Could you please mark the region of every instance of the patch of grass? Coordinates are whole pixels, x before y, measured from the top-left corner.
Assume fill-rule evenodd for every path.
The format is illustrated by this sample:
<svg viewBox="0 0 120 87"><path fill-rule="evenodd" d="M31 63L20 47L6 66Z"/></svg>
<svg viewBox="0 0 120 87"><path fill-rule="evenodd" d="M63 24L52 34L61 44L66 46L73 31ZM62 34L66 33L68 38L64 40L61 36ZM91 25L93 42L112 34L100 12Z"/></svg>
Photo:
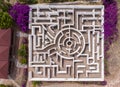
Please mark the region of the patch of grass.
<svg viewBox="0 0 120 87"><path fill-rule="evenodd" d="M107 76L111 73L109 73L108 64L108 60L106 59L104 59L104 71L106 76Z"/></svg>
<svg viewBox="0 0 120 87"><path fill-rule="evenodd" d="M26 47L27 49L26 45L22 44L19 50L18 51L18 55L22 57L23 58L27 56L27 54Z"/></svg>
<svg viewBox="0 0 120 87"><path fill-rule="evenodd" d="M27 64L27 59L25 58L21 58L20 61L21 64Z"/></svg>
<svg viewBox="0 0 120 87"><path fill-rule="evenodd" d="M32 82L33 86L34 87L36 87L38 85L43 84L39 81L34 81Z"/></svg>
<svg viewBox="0 0 120 87"><path fill-rule="evenodd" d="M20 0L18 1L23 3L30 4L35 4L39 2L36 0Z"/></svg>

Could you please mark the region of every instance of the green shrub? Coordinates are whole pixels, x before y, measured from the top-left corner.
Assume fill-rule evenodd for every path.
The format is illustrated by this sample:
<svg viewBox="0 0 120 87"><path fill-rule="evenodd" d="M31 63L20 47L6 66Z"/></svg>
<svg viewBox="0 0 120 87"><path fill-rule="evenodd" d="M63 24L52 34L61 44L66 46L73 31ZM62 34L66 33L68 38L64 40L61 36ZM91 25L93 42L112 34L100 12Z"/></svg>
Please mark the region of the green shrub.
<svg viewBox="0 0 120 87"><path fill-rule="evenodd" d="M22 44L19 50L18 51L18 55L24 58L27 56L26 45Z"/></svg>
<svg viewBox="0 0 120 87"><path fill-rule="evenodd" d="M27 64L27 59L25 58L21 58L20 61L21 64Z"/></svg>
<svg viewBox="0 0 120 87"><path fill-rule="evenodd" d="M21 2L28 4L35 4L39 2L36 0L18 0Z"/></svg>
<svg viewBox="0 0 120 87"><path fill-rule="evenodd" d="M4 12L8 12L10 7L11 7L11 4L9 3L4 2L4 0L0 0L0 9Z"/></svg>
<svg viewBox="0 0 120 87"><path fill-rule="evenodd" d="M8 87L13 87L15 86L9 85L5 86Z"/></svg>
<svg viewBox="0 0 120 87"><path fill-rule="evenodd" d="M0 84L0 87L14 87L12 85L8 85Z"/></svg>
<svg viewBox="0 0 120 87"><path fill-rule="evenodd" d="M8 87L6 85L2 84L0 84L0 87Z"/></svg>
<svg viewBox="0 0 120 87"><path fill-rule="evenodd" d="M6 12L0 12L0 28L3 29L7 29L12 27L13 23L13 21L10 15Z"/></svg>
<svg viewBox="0 0 120 87"><path fill-rule="evenodd" d="M50 0L50 2L64 2L73 1L77 1L75 0Z"/></svg>
<svg viewBox="0 0 120 87"><path fill-rule="evenodd" d="M74 1L78 1L76 0L37 0L41 3L52 3L63 2L67 2Z"/></svg>
<svg viewBox="0 0 120 87"><path fill-rule="evenodd" d="M41 84L41 82L39 81L34 81L32 82L33 86L33 87L37 87L36 86Z"/></svg>

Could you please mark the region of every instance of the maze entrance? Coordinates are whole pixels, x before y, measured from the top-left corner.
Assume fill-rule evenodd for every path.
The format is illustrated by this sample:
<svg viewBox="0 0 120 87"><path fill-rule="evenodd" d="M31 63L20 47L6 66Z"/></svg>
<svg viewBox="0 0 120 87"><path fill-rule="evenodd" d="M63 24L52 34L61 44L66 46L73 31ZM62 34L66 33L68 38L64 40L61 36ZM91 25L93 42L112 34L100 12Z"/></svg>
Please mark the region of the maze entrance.
<svg viewBox="0 0 120 87"><path fill-rule="evenodd" d="M31 5L30 7L29 20L29 27L30 31L29 38L29 80L32 81L103 81L104 79L104 29L103 25L104 21L104 7L101 5L90 5L92 6L84 5L41 5L37 4L39 5Z"/></svg>

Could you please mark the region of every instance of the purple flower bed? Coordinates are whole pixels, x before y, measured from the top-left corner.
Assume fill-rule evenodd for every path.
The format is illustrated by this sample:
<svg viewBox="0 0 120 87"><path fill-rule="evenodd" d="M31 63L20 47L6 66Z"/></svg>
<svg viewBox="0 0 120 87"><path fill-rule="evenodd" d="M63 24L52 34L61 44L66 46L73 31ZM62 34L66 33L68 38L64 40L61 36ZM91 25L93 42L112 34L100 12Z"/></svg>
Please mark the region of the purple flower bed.
<svg viewBox="0 0 120 87"><path fill-rule="evenodd" d="M117 35L118 29L116 28L117 22L117 14L118 10L116 1L114 0L103 0L103 3L105 7L104 23L104 27L105 39L105 55L106 53L106 52L109 48L110 44L115 40L116 40L118 33ZM104 56L107 57L107 55Z"/></svg>
<svg viewBox="0 0 120 87"><path fill-rule="evenodd" d="M27 32L28 28L29 16L29 10L30 10L29 6L24 4L17 3L11 7L9 12L12 17L17 24L21 29L23 32Z"/></svg>

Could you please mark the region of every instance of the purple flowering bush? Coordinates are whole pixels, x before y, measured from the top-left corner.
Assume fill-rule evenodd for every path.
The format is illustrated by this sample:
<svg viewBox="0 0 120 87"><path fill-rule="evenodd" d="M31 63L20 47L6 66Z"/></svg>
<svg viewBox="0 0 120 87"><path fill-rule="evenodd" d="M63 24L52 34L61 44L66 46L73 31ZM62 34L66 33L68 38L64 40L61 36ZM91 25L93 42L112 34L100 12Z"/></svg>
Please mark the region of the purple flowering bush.
<svg viewBox="0 0 120 87"><path fill-rule="evenodd" d="M28 28L29 16L29 9L30 9L28 5L17 3L11 7L9 12L12 17L17 24L23 32L27 32Z"/></svg>
<svg viewBox="0 0 120 87"><path fill-rule="evenodd" d="M117 22L117 14L118 10L116 1L114 0L103 0L103 3L105 7L105 10L104 21L105 19L104 23L104 27L105 41L105 52L109 49L109 45L115 40L116 40L118 33L117 35L118 29L116 28Z"/></svg>
<svg viewBox="0 0 120 87"><path fill-rule="evenodd" d="M104 63L105 67L105 75L109 75L110 74L108 68L108 63L107 58L108 60L109 56L107 52L109 50L109 46L110 46L112 42L116 40L118 36L118 29L116 28L117 22L117 17L118 13L117 15L118 10L117 3L115 0L103 0L103 3L105 7L105 11L104 15L105 13L104 18L104 31L105 37L104 35L105 41L105 47L104 45L105 49L104 48L105 52L105 62L104 60L105 64Z"/></svg>

